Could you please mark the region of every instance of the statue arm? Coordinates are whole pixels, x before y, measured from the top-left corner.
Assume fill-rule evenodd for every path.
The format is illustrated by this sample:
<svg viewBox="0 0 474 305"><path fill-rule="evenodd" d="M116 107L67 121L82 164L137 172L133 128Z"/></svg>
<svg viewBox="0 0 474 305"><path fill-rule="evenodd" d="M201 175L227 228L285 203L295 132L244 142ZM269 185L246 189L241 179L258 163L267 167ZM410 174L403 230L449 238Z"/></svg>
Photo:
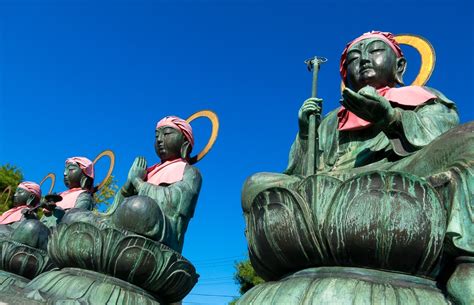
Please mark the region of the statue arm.
<svg viewBox="0 0 474 305"><path fill-rule="evenodd" d="M167 218L173 223L172 227L176 229L177 250L181 251L184 240L184 235L186 231L189 220L193 217L195 208L202 183L202 178L200 173L194 166L186 165L182 180L167 186L157 185L142 181L136 185L139 195L143 195L148 196L155 200Z"/></svg>
<svg viewBox="0 0 474 305"><path fill-rule="evenodd" d="M319 158L319 168L316 170L320 171L324 169L326 165L326 158L331 155L333 151L334 139L337 138L337 109L328 114L321 122L318 128L317 135L319 139L319 149L316 153L317 158ZM306 172L307 163L308 141L307 136L303 136L298 133L289 153L289 162L287 168L284 172L284 174L291 175L304 175Z"/></svg>
<svg viewBox="0 0 474 305"><path fill-rule="evenodd" d="M200 172L195 167L188 165L186 165L182 180L166 186L161 185L157 185L143 181L140 182L135 186L139 195L144 195L153 198L160 206L167 215L171 217L181 215L191 218L193 215L195 203L201 187L202 179Z"/></svg>
<svg viewBox="0 0 474 305"><path fill-rule="evenodd" d="M438 97L412 110L406 110L398 107L394 108L396 113L394 122L382 129L390 140L393 149L396 154L400 156L406 156L416 151L425 146L441 135L441 134L458 125L459 119L454 103L439 92L429 89L432 92Z"/></svg>
<svg viewBox="0 0 474 305"><path fill-rule="evenodd" d="M93 197L90 193L86 192L82 192L78 197L75 204L75 208L79 208L87 210L92 210L92 209L94 205L94 201Z"/></svg>

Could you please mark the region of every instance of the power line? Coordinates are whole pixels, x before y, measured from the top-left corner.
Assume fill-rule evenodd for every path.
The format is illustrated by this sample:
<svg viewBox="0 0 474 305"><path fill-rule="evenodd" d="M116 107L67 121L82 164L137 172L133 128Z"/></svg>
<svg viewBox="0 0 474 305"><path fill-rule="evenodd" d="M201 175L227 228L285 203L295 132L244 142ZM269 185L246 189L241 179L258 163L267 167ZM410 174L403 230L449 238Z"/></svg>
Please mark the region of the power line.
<svg viewBox="0 0 474 305"><path fill-rule="evenodd" d="M209 294L193 293L188 294L190 295L201 296L218 297L228 297L235 298L239 296L227 295L223 295L213 294Z"/></svg>
<svg viewBox="0 0 474 305"><path fill-rule="evenodd" d="M220 261L225 260L237 260L246 259L246 256L229 256L231 257L226 257L214 258L199 260L193 260L193 263L207 263Z"/></svg>

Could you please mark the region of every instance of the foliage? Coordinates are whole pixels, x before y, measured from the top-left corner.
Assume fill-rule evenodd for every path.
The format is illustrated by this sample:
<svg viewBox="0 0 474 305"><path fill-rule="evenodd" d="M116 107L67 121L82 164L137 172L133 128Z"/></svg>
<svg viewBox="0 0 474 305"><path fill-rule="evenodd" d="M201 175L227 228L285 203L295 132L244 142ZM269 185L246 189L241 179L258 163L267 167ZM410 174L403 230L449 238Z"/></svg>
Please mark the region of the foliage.
<svg viewBox="0 0 474 305"><path fill-rule="evenodd" d="M236 283L240 285L239 291L242 295L255 286L264 282L262 278L257 275L249 259L238 262L235 263L236 272L234 275L234 279ZM238 299L235 299L228 304L234 305Z"/></svg>
<svg viewBox="0 0 474 305"><path fill-rule="evenodd" d="M23 175L20 169L10 164L0 166L0 214L12 207L13 203L13 195L18 185L23 179ZM11 188L10 196L7 198L9 192L4 192L5 189L10 186Z"/></svg>
<svg viewBox="0 0 474 305"><path fill-rule="evenodd" d="M108 209L108 207L112 204L111 199L113 199L118 189L117 181L113 175L111 175L107 180L103 187L94 194L94 199L96 204L96 208L95 209L103 211Z"/></svg>

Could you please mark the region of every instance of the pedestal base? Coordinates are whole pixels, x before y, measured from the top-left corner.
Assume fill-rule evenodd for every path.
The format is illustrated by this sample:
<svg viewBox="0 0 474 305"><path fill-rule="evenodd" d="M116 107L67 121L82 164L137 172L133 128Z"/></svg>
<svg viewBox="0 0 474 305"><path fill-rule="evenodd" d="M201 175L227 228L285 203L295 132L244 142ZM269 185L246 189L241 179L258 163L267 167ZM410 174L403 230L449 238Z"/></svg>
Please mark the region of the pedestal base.
<svg viewBox="0 0 474 305"><path fill-rule="evenodd" d="M388 272L367 269L346 267L321 267L303 270L295 273L279 281L265 283L256 286L241 297L237 304L242 305L322 305L330 304L347 305L377 305L381 304L388 305L407 304L430 305L451 305L440 290L436 288L435 282L424 278Z"/></svg>
<svg viewBox="0 0 474 305"><path fill-rule="evenodd" d="M11 273L6 271L0 270L0 293L6 293L11 291L15 292L20 289L26 286L26 285L30 280L21 276Z"/></svg>
<svg viewBox="0 0 474 305"><path fill-rule="evenodd" d="M28 298L36 301L45 302L48 304L68 304L101 305L105 304L114 305L133 305L137 304L150 305L162 305L166 304L139 287L116 278L92 271L74 268L65 268L60 270L53 270L42 274L33 280L23 289L22 294Z"/></svg>

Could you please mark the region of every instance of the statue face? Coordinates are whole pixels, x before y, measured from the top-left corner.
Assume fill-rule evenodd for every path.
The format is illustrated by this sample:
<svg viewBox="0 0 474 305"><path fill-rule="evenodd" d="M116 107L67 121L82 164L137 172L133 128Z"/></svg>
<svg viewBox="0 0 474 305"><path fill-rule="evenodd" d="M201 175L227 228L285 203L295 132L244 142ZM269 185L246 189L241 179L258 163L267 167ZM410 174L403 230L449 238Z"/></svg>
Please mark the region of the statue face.
<svg viewBox="0 0 474 305"><path fill-rule="evenodd" d="M29 191L22 188L18 187L15 192L13 198L13 200L14 206L18 206L27 204L28 200L31 195L31 194Z"/></svg>
<svg viewBox="0 0 474 305"><path fill-rule="evenodd" d="M397 57L394 51L383 41L376 38L372 39L365 39L352 46L348 52L346 61L347 67L347 84L349 88L357 91L363 87L369 85L378 89L386 86L393 87L397 84L396 78L397 64Z"/></svg>
<svg viewBox="0 0 474 305"><path fill-rule="evenodd" d="M183 144L185 139L183 135L180 131L168 126L164 126L156 129L155 146L155 150L162 162L168 161L176 159L181 158L181 148Z"/></svg>
<svg viewBox="0 0 474 305"><path fill-rule="evenodd" d="M81 169L78 164L74 163L68 163L65 168L64 175L64 183L69 189L74 188L80 188L81 186L81 180L83 173Z"/></svg>

